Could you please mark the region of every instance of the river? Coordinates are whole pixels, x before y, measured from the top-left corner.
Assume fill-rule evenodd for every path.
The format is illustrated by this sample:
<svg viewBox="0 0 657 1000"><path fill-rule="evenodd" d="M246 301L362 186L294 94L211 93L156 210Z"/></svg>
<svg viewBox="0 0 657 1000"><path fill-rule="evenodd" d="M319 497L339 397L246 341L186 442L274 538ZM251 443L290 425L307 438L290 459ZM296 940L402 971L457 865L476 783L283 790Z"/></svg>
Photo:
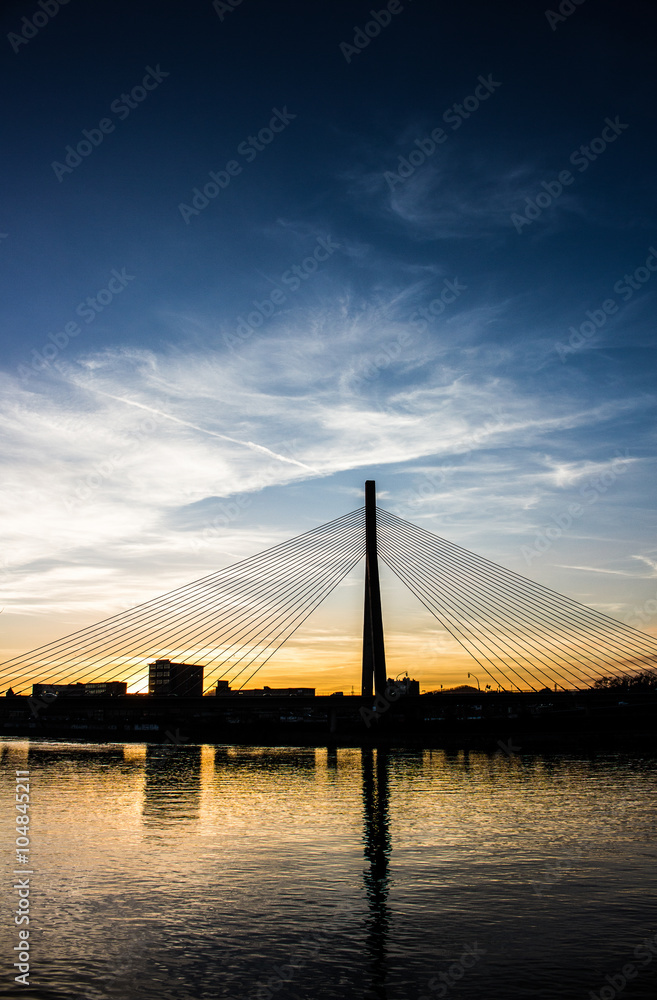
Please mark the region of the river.
<svg viewBox="0 0 657 1000"><path fill-rule="evenodd" d="M437 751L188 745L165 745L8 741L1 743L4 867L0 952L4 967L0 996L60 1000L315 1000L439 1000L501 1000L651 998L657 996L657 919L655 818L657 759L649 755L528 755L508 741L494 754ZM16 885L29 882L29 985L14 982L18 938ZM29 853L17 860L13 815L17 771L29 772Z"/></svg>

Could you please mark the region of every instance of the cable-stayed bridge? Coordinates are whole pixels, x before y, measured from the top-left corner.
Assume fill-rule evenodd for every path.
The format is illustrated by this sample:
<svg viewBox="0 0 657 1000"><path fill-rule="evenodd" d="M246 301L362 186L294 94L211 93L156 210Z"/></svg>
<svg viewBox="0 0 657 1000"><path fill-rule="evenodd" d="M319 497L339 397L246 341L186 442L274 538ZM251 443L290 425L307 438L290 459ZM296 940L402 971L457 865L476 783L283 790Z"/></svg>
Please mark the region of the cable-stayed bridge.
<svg viewBox="0 0 657 1000"><path fill-rule="evenodd" d="M585 690L609 675L632 678L657 669L657 639L530 580L376 506L374 482L369 481L363 507L150 601L7 661L0 668L0 687L11 687L15 693L28 693L33 683L63 684L144 678L150 661L164 659L204 665L207 692L223 679L242 689L363 558L365 562L365 596L361 695L383 694L387 683L378 561L380 557L481 669L493 687L503 691Z"/></svg>

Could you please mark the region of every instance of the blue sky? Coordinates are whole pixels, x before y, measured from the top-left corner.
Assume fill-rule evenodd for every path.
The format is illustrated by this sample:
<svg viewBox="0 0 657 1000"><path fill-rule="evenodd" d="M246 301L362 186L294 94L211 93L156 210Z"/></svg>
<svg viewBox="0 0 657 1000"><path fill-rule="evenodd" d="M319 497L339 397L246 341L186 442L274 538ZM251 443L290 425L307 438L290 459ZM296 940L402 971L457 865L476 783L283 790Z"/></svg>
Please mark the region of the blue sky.
<svg viewBox="0 0 657 1000"><path fill-rule="evenodd" d="M397 4L232 2L56 4L6 3L1 26L3 188L0 208L2 319L2 598L6 657L159 593L361 505L364 479L376 478L382 506L603 611L656 631L657 545L654 532L656 207L655 202L654 15L648 3L555 6L467 3L443 11L425 0ZM299 633L296 657L332 643L339 652L316 684L348 683L358 658L359 574ZM398 664L410 651L422 677L440 677L443 634L383 574Z"/></svg>

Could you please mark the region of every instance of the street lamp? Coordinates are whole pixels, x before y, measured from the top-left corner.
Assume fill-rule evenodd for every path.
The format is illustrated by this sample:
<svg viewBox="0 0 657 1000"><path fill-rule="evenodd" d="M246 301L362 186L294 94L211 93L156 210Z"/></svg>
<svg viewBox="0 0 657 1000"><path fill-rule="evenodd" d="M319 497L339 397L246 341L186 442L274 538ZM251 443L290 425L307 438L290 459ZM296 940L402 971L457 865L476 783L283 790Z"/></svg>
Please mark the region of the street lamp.
<svg viewBox="0 0 657 1000"><path fill-rule="evenodd" d="M471 676L472 677L477 681L478 691L480 691L480 683L478 678L474 674L468 673L468 680Z"/></svg>

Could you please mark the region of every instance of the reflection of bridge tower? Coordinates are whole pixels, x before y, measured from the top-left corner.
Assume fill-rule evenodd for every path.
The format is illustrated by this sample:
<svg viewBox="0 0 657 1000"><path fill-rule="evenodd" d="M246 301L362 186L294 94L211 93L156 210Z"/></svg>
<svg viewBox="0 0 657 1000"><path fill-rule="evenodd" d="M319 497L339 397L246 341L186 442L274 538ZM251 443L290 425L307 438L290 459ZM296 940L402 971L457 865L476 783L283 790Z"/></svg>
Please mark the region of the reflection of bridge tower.
<svg viewBox="0 0 657 1000"><path fill-rule="evenodd" d="M390 912L388 903L389 883L389 862L391 851L389 804L389 762L387 750L381 749L362 748L361 753L364 817L364 855L368 865L363 875L367 897L369 913L367 924L367 949L370 961L370 988L364 995L375 1000L387 1000L386 986L388 961L388 941L390 929Z"/></svg>
<svg viewBox="0 0 657 1000"><path fill-rule="evenodd" d="M361 695L369 698L374 693L383 695L386 688L386 667L378 565L376 507L375 481L365 481L365 531L366 537L365 596Z"/></svg>

